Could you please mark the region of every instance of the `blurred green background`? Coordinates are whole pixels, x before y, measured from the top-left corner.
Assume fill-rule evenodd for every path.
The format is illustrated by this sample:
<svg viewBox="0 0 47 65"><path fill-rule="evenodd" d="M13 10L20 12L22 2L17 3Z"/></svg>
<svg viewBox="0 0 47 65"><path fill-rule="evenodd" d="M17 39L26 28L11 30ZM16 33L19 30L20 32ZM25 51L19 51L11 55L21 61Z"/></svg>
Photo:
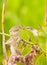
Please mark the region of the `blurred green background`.
<svg viewBox="0 0 47 65"><path fill-rule="evenodd" d="M46 0L6 0L6 11L5 11L5 18L4 21L6 22L4 24L5 25L5 33L9 33L9 30L12 27L16 25L23 24L24 26L30 26L37 29L40 24L42 26L46 25L44 23L45 23L45 7L46 7ZM46 65L46 58L43 55L40 55L40 57L38 58L38 60L36 61L36 65ZM39 42L41 42L40 44L43 50L44 49L44 45L46 49L45 42L46 42L47 37L46 36L44 37L42 36L42 37L39 37L40 41ZM1 40L2 40L2 36L0 35L0 65L1 65L2 57L3 57L3 52L2 52L2 43L1 43L2 41ZM3 0L0 0L0 32L1 32L1 29L2 27L1 27L1 14L2 14L2 5L3 5ZM43 43L41 44L41 43ZM43 59L45 59L43 60ZM44 28L45 29L45 28ZM46 30L45 30L46 31ZM43 33L44 34L44 33ZM42 58L42 59L41 59Z"/></svg>
<svg viewBox="0 0 47 65"><path fill-rule="evenodd" d="M38 27L38 25L44 25L44 17L45 17L45 5L46 5L46 0L6 0L6 12L5 12L5 26L7 26L7 27L5 27L6 28L8 27L9 30L10 26L12 26L12 25L22 24L26 26L31 26L36 28ZM3 0L0 0L0 21L1 21L1 11L2 11L2 4L3 4ZM7 24L9 24L7 25ZM8 26L8 25L10 25Z"/></svg>

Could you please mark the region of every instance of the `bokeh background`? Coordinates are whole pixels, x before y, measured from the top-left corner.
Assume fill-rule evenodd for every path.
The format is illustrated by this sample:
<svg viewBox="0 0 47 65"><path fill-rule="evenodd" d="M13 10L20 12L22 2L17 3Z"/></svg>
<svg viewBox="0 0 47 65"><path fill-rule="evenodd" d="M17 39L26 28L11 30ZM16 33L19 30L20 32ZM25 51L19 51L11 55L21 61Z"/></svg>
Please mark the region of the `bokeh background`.
<svg viewBox="0 0 47 65"><path fill-rule="evenodd" d="M14 26L16 25L23 24L25 26L30 26L37 29L39 25L44 26L45 24L45 10L46 4L46 0L6 0L6 6L5 17L4 22L5 20L4 26L5 24L5 33L9 33L9 29ZM36 65L47 65L45 64L46 62L46 60L44 56L42 54L38 59L36 63ZM1 44L2 40L1 42L2 38L2 37L0 34L0 65L1 65L1 62L3 57L2 46L2 42ZM1 24L1 18L2 10L3 0L0 0L0 33L1 31L1 27L2 29ZM44 37L41 37L42 40L45 40L40 42L42 42L46 41ZM44 49L44 47L46 45L42 45ZM40 60L40 58L41 58L41 59ZM43 59L44 59L44 60L43 61ZM38 61L39 61L39 62L38 63ZM41 64L39 64L39 63L40 63Z"/></svg>

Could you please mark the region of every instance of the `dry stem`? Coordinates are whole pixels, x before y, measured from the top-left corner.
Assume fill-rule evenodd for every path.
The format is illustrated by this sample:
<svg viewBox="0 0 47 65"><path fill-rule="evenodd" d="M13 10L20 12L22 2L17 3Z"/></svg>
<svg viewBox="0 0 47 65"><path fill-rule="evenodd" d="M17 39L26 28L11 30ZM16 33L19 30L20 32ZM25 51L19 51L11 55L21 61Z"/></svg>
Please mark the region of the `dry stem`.
<svg viewBox="0 0 47 65"><path fill-rule="evenodd" d="M5 38L4 31L4 16L5 12L6 0L4 0L3 4L2 13L2 39L3 49L4 57L6 58L7 55L6 54L5 42Z"/></svg>

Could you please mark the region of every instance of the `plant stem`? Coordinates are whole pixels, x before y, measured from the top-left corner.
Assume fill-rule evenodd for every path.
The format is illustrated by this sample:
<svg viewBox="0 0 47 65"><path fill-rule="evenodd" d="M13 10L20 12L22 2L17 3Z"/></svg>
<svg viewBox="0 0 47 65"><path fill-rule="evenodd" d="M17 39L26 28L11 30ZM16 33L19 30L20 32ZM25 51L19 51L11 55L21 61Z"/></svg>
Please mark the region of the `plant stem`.
<svg viewBox="0 0 47 65"><path fill-rule="evenodd" d="M11 36L11 35L4 33L5 37L6 36ZM1 32L0 33L1 36L3 33Z"/></svg>
<svg viewBox="0 0 47 65"><path fill-rule="evenodd" d="M4 0L3 4L2 13L2 41L3 49L4 57L7 58L5 45L5 40L4 29L4 18L5 12L6 0Z"/></svg>

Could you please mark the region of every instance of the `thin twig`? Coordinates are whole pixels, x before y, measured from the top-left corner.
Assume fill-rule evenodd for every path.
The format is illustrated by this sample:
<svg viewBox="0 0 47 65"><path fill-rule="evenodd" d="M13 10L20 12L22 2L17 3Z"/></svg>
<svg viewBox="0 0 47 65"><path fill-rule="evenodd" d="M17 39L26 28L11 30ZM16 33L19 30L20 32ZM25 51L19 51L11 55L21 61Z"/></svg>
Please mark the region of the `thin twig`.
<svg viewBox="0 0 47 65"><path fill-rule="evenodd" d="M23 42L29 44L29 45L33 45L33 43L31 43L28 41L22 39Z"/></svg>
<svg viewBox="0 0 47 65"><path fill-rule="evenodd" d="M3 4L2 13L2 39L3 49L4 57L7 58L5 45L5 40L4 29L4 16L5 12L6 0L4 0Z"/></svg>
<svg viewBox="0 0 47 65"><path fill-rule="evenodd" d="M5 33L3 34L1 31L0 34L0 35L4 34L2 35L8 36L12 36L10 35Z"/></svg>

